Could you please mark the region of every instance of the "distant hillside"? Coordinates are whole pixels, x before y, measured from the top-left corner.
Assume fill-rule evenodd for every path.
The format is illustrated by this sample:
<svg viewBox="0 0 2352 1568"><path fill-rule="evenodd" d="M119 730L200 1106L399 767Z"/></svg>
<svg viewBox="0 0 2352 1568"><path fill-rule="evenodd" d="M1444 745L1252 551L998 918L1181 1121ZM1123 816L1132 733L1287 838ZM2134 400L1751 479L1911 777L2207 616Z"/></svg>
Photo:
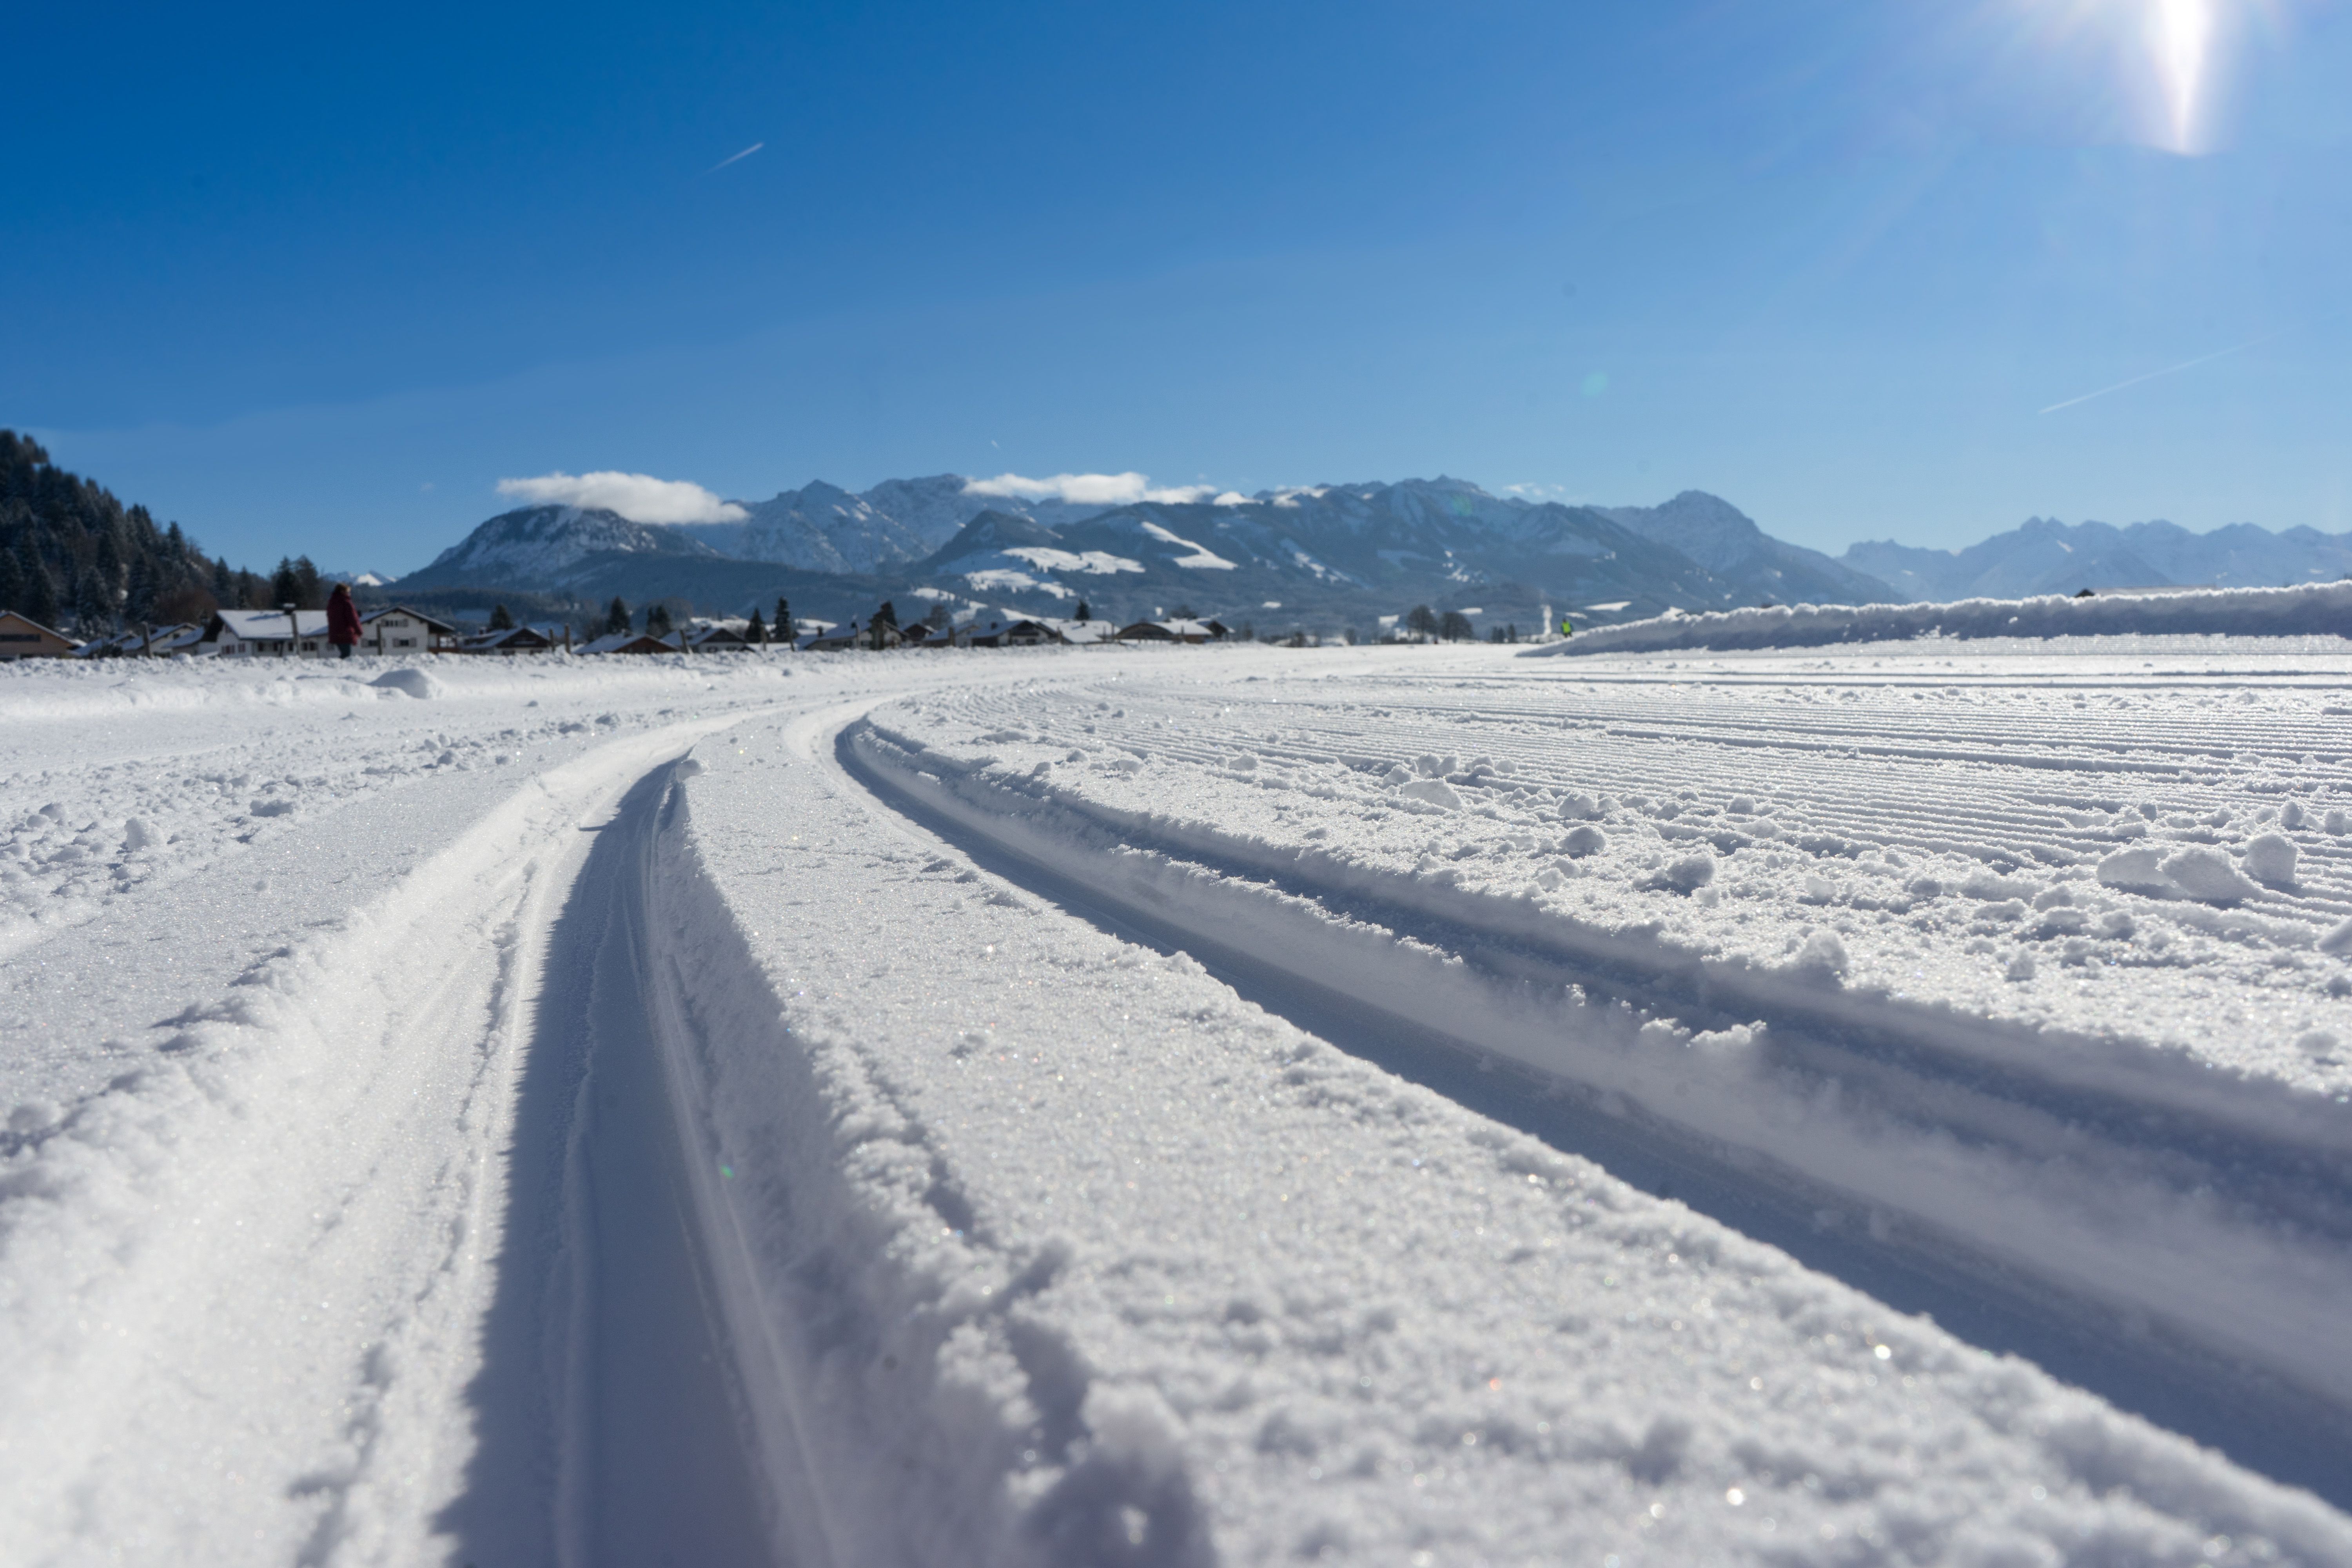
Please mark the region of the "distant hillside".
<svg viewBox="0 0 2352 1568"><path fill-rule="evenodd" d="M1780 604L1862 602L1882 594L1885 586L1877 574L1836 561L1822 552L1773 539L1726 500L1691 489L1655 508L1621 507L1605 509L1606 514L1651 541L1670 545L1734 585L1741 595Z"/></svg>
<svg viewBox="0 0 2352 1568"><path fill-rule="evenodd" d="M54 466L40 445L12 431L0 429L0 607L16 610L48 626L92 636L121 626L197 618L210 614L218 600L238 603L263 580L204 556L176 521L159 528L144 506L125 506L104 487Z"/></svg>
<svg viewBox="0 0 2352 1568"><path fill-rule="evenodd" d="M1931 550L1886 541L1853 545L1840 558L1842 563L1882 580L1894 589L1894 602L1945 601L1976 597L2018 597L2126 586L2278 586L2338 579L2352 572L2352 533L2330 535L2302 526L2276 533L2247 522L2198 534L2167 521L2145 521L2120 528L2095 521L2072 525L2036 517L2020 527L1959 551Z"/></svg>

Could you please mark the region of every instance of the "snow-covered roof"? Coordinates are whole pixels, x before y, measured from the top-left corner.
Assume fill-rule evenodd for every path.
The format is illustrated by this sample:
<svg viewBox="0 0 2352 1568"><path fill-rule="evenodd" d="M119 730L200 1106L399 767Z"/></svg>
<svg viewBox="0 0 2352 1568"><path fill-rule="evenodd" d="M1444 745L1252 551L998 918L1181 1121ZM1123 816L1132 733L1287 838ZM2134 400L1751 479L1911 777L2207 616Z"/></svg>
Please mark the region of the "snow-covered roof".
<svg viewBox="0 0 2352 1568"><path fill-rule="evenodd" d="M289 631L289 612L275 610L221 610L215 614L224 629L224 637L245 641L285 641L290 637L324 637L329 627L326 610L302 610L292 612L295 626Z"/></svg>
<svg viewBox="0 0 2352 1568"><path fill-rule="evenodd" d="M632 630L606 634L575 647L574 651L580 654L606 654L624 651L635 652L677 651L675 645L640 631Z"/></svg>
<svg viewBox="0 0 2352 1568"><path fill-rule="evenodd" d="M1202 620L1187 618L1171 618L1160 620L1133 623L1117 634L1122 637L1131 634L1148 639L1151 634L1143 628L1155 627L1171 638L1213 640L1223 635L1223 626Z"/></svg>

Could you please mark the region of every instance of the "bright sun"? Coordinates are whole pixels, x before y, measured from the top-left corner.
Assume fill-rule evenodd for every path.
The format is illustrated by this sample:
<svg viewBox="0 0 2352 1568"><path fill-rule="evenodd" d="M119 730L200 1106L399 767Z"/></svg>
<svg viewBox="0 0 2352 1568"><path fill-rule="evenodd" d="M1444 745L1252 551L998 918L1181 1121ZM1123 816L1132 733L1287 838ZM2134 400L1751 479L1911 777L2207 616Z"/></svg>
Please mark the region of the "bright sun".
<svg viewBox="0 0 2352 1568"><path fill-rule="evenodd" d="M2151 0L2150 39L2165 97L2172 146L2178 151L2189 151L2195 132L2214 29L2212 0Z"/></svg>

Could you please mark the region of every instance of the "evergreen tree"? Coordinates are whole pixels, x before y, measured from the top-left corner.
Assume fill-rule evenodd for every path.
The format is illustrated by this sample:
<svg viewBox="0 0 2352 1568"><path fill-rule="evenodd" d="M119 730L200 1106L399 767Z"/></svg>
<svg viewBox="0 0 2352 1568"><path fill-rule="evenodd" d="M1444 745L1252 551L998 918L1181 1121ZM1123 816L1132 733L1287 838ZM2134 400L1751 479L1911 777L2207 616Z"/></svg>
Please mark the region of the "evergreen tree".
<svg viewBox="0 0 2352 1568"><path fill-rule="evenodd" d="M777 603L774 619L775 635L778 640L787 644L793 643L798 634L796 624L792 616L787 599L780 595Z"/></svg>
<svg viewBox="0 0 2352 1568"><path fill-rule="evenodd" d="M73 609L78 628L85 638L111 629L116 606L114 594L101 574L94 567L87 567L77 574L73 595Z"/></svg>
<svg viewBox="0 0 2352 1568"><path fill-rule="evenodd" d="M898 621L893 602L884 601L877 608L869 624L868 632L870 648L878 651L885 647L888 635L898 630Z"/></svg>
<svg viewBox="0 0 2352 1568"><path fill-rule="evenodd" d="M22 558L24 580L22 613L41 625L55 627L60 619L61 610L56 584L46 564L37 553L27 551Z"/></svg>
<svg viewBox="0 0 2352 1568"><path fill-rule="evenodd" d="M508 607L502 602L494 605L488 625L490 631L501 631L513 629L517 624Z"/></svg>
<svg viewBox="0 0 2352 1568"><path fill-rule="evenodd" d="M753 646L765 646L768 641L768 631L759 607L755 605L751 610L745 634L746 640Z"/></svg>
<svg viewBox="0 0 2352 1568"><path fill-rule="evenodd" d="M301 585L293 563L289 558L282 557L268 583L271 603L265 607L282 607L288 605L299 605Z"/></svg>
<svg viewBox="0 0 2352 1568"><path fill-rule="evenodd" d="M307 555L296 558L293 563L297 593L295 601L300 608L311 610L324 609L325 589L317 568Z"/></svg>
<svg viewBox="0 0 2352 1568"><path fill-rule="evenodd" d="M212 578L212 588L215 598L223 603L229 603L234 593L234 585L231 573L225 560L217 560L213 563Z"/></svg>
<svg viewBox="0 0 2352 1568"><path fill-rule="evenodd" d="M647 634L658 637L667 637L673 630L672 616L665 604L656 603L647 610L645 629Z"/></svg>
<svg viewBox="0 0 2352 1568"><path fill-rule="evenodd" d="M90 569L99 581L94 593L100 596L110 611L116 601L117 592L123 585L124 576L123 556L112 529L100 529Z"/></svg>
<svg viewBox="0 0 2352 1568"><path fill-rule="evenodd" d="M24 600L26 584L25 574L14 549L0 548L0 610L18 609Z"/></svg>
<svg viewBox="0 0 2352 1568"><path fill-rule="evenodd" d="M631 625L631 613L625 602L616 595L607 608L603 626L604 634L608 635L628 632Z"/></svg>
<svg viewBox="0 0 2352 1568"><path fill-rule="evenodd" d="M923 624L937 630L944 630L951 625L952 617L950 613L943 603L934 602L923 618Z"/></svg>
<svg viewBox="0 0 2352 1568"><path fill-rule="evenodd" d="M1082 624L1091 620L1090 609L1088 602L1082 598L1077 605L1075 615L1075 619Z"/></svg>
<svg viewBox="0 0 2352 1568"><path fill-rule="evenodd" d="M148 623L154 617L157 589L154 573L144 554L135 560L131 569L123 607L125 617L132 623Z"/></svg>
<svg viewBox="0 0 2352 1568"><path fill-rule="evenodd" d="M1434 613L1424 604L1413 607L1406 616L1406 628L1418 639L1425 639L1437 635L1439 624Z"/></svg>

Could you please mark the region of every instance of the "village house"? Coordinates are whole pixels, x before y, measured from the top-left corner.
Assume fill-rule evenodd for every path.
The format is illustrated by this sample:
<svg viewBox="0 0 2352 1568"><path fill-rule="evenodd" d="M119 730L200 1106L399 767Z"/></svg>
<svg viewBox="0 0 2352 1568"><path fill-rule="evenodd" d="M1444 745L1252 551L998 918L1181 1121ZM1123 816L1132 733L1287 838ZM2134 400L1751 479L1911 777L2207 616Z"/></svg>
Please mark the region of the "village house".
<svg viewBox="0 0 2352 1568"><path fill-rule="evenodd" d="M663 654L681 651L674 643L641 631L623 631L606 634L577 647L574 651L583 655L627 654Z"/></svg>
<svg viewBox="0 0 2352 1568"><path fill-rule="evenodd" d="M957 629L956 639L960 646L976 647L1031 647L1063 642L1064 638L1052 624L1038 619L991 617L987 619L976 619Z"/></svg>
<svg viewBox="0 0 2352 1568"><path fill-rule="evenodd" d="M511 657L520 655L545 653L569 645L569 627L523 626L478 634L460 638L456 651L467 654Z"/></svg>
<svg viewBox="0 0 2352 1568"><path fill-rule="evenodd" d="M335 657L327 638L327 615L326 611L221 610L211 617L196 651L226 657Z"/></svg>
<svg viewBox="0 0 2352 1568"><path fill-rule="evenodd" d="M835 626L803 620L800 624L804 630L794 641L793 647L800 651L839 651L869 647L872 640L867 624L853 617L850 621ZM896 628L886 626L884 632L884 647L897 647L900 641ZM814 631L804 628L820 627Z"/></svg>
<svg viewBox="0 0 2352 1568"><path fill-rule="evenodd" d="M173 653L189 651L202 639L203 627L188 623L178 623L159 627L137 627L87 642L72 649L73 657L83 658L130 657L168 657Z"/></svg>
<svg viewBox="0 0 2352 1568"><path fill-rule="evenodd" d="M407 606L395 605L367 611L362 616L362 639L356 650L374 654L405 654L452 651L460 638L457 627L452 624Z"/></svg>
<svg viewBox="0 0 2352 1568"><path fill-rule="evenodd" d="M1118 635L1121 641L1142 643L1198 644L1222 640L1229 634L1228 629L1214 620L1171 619L1158 622L1139 621L1122 628Z"/></svg>
<svg viewBox="0 0 2352 1568"><path fill-rule="evenodd" d="M715 621L697 619L689 622L680 635L688 652L726 652L745 650L751 646L747 637L748 623L743 621Z"/></svg>
<svg viewBox="0 0 2352 1568"><path fill-rule="evenodd" d="M15 611L0 611L0 661L43 657L64 657L74 652L74 642L63 635Z"/></svg>
<svg viewBox="0 0 2352 1568"><path fill-rule="evenodd" d="M1100 619L1081 620L1055 620L1046 623L1055 628L1061 641L1073 646L1105 647L1116 647L1119 630L1116 622Z"/></svg>

